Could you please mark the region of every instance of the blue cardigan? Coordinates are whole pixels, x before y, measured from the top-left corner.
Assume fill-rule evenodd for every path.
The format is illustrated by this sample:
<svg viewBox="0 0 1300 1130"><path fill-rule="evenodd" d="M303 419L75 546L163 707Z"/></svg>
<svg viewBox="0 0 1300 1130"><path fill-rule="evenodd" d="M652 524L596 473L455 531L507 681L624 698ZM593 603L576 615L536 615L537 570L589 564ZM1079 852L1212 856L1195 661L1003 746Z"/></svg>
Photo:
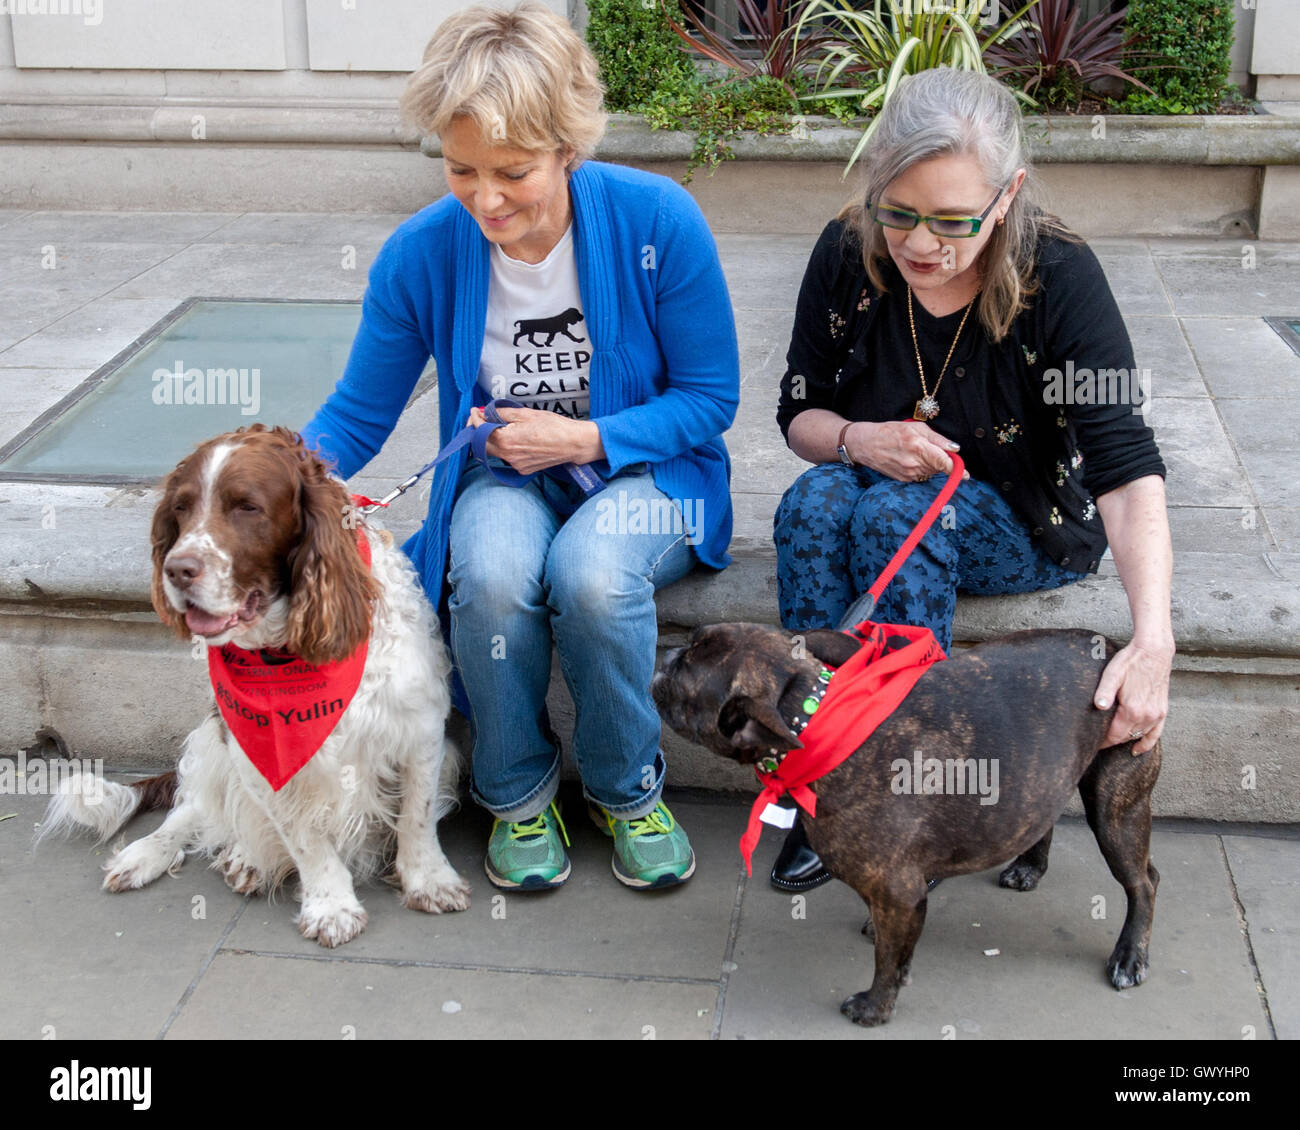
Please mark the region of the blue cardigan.
<svg viewBox="0 0 1300 1130"><path fill-rule="evenodd" d="M667 178L620 166L587 161L570 178L577 270L592 352L589 368L591 418L598 426L607 458L595 467L607 476L634 463L649 463L657 486L671 498L696 500L699 560L715 569L726 567L731 530L730 459L720 435L731 425L738 403L739 361L732 309L711 233L691 195ZM440 436L429 438L429 457L464 425L471 407L486 401L477 384L490 280L490 245L467 210L449 194L403 223L384 244L370 272L362 319L345 371L331 396L302 430L303 440L347 479L366 465L387 441L430 355L438 370ZM445 596L450 511L467 453L464 448L435 471L426 523L404 546L436 608Z"/></svg>

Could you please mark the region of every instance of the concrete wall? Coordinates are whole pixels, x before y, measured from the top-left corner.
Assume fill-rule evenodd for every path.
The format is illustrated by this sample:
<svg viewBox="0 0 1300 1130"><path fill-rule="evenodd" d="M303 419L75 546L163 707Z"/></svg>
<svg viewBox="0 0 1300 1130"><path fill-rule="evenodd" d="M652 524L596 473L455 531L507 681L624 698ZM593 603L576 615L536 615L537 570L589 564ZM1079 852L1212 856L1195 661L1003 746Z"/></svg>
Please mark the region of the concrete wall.
<svg viewBox="0 0 1300 1130"><path fill-rule="evenodd" d="M50 90L49 78L32 72L61 71L53 86L62 94L96 89L110 95L166 86L168 92L229 89L233 74L295 76L300 80L276 84L236 82L243 94L272 89L326 98L354 92L353 75L406 75L418 64L424 44L441 19L463 5L461 0L4 0L0 17L0 92ZM1232 53L1232 80L1246 86L1252 74L1300 75L1300 4L1295 0L1236 0L1237 34ZM544 0L582 31L588 18L584 0ZM189 80L174 87L166 80L189 71ZM326 80L304 85L303 74ZM1101 4L1085 2L1085 16Z"/></svg>
<svg viewBox="0 0 1300 1130"><path fill-rule="evenodd" d="M445 16L463 6L460 0L4 0L0 17L0 93L119 94L146 93L185 97L207 95L346 97L358 94L353 75L404 76L417 66L430 35ZM558 14L569 16L569 0L544 0ZM384 95L394 97L401 77L384 86Z"/></svg>
<svg viewBox="0 0 1300 1130"><path fill-rule="evenodd" d="M173 767L185 735L201 720L210 703L206 664L159 624L151 612L64 611L8 605L0 609L0 677L7 691L0 699L0 751L10 756L19 748L37 747L36 728L56 730L74 757L103 758L108 768L159 771ZM1293 755L1300 718L1294 691L1298 668L1293 660L1229 658L1209 660L1178 656L1171 688L1171 711L1163 742L1165 762L1152 804L1157 816L1267 822L1294 822L1300 786L1300 767ZM689 744L665 729L664 743L673 785L753 793L752 773ZM550 697L552 719L565 749L569 748L574 715L556 663ZM463 741L465 729L462 722L454 733ZM1076 797L1068 811L1081 811Z"/></svg>

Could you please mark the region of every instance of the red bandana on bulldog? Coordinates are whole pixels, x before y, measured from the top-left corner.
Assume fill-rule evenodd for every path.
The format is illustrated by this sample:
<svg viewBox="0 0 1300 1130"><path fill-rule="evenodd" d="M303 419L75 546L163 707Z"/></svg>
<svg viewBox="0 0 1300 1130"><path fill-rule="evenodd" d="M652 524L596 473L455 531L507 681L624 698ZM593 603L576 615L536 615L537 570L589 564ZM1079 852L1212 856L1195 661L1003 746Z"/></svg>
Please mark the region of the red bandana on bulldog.
<svg viewBox="0 0 1300 1130"><path fill-rule="evenodd" d="M293 654L279 649L246 650L231 643L208 649L209 672L216 702L223 718L245 755L277 793L319 750L347 709L360 683L368 650L368 638L346 659L321 665L308 664ZM357 528L357 547L368 568L371 561L369 544L362 529Z"/></svg>
<svg viewBox="0 0 1300 1130"><path fill-rule="evenodd" d="M800 736L803 746L789 751L775 770L767 774L755 769L764 786L751 811L747 829L739 844L748 872L752 875L751 856L761 834L760 814L787 791L810 816L816 816L816 797L807 783L824 776L853 754L897 707L931 664L947 658L929 628L879 624L865 620L850 633L863 639L863 646L834 673L819 707Z"/></svg>
<svg viewBox="0 0 1300 1130"><path fill-rule="evenodd" d="M827 774L859 749L879 725L896 709L931 664L947 658L929 628L901 625L882 625L865 619L848 633L863 640L863 646L836 671L800 738L803 747L788 751L771 772L754 769L764 787L753 806L740 846L748 874L752 874L752 853L761 835L761 813L787 791L808 814L815 817L816 797L807 784ZM876 600L902 564L928 530L961 481L965 463L952 452L952 470L944 487L869 590Z"/></svg>

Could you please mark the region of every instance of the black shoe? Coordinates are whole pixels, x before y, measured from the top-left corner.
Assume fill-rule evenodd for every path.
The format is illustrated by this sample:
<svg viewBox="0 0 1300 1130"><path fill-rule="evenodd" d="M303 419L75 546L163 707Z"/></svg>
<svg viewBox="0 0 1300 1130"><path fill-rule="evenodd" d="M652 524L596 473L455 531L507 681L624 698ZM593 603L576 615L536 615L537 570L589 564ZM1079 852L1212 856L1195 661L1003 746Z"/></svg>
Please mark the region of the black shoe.
<svg viewBox="0 0 1300 1130"><path fill-rule="evenodd" d="M801 892L814 889L829 881L832 877L810 846L801 822L797 821L787 835L771 874L771 884L779 890Z"/></svg>

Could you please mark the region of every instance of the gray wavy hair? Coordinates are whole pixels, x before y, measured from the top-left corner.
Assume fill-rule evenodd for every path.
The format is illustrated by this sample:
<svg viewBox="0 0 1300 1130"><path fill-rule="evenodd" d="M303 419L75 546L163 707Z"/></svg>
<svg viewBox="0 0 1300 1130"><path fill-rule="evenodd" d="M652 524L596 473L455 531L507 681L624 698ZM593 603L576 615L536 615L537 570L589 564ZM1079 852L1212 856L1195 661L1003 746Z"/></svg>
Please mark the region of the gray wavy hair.
<svg viewBox="0 0 1300 1130"><path fill-rule="evenodd" d="M1036 202L1037 179L1023 152L1021 115L1015 97L1000 82L980 72L936 68L903 78L880 115L877 127L862 156L867 172L865 197L848 206L840 215L860 232L867 275L879 291L885 289L880 263L890 257L882 229L868 215L865 202L878 200L888 185L919 161L950 155L973 155L990 187L1007 186L1019 168L1026 168L1026 177L1000 226L996 226L980 255L983 280L977 314L994 341L1000 341L1037 287L1036 250L1040 235L1047 234L1078 240L1057 217L1043 211Z"/></svg>

